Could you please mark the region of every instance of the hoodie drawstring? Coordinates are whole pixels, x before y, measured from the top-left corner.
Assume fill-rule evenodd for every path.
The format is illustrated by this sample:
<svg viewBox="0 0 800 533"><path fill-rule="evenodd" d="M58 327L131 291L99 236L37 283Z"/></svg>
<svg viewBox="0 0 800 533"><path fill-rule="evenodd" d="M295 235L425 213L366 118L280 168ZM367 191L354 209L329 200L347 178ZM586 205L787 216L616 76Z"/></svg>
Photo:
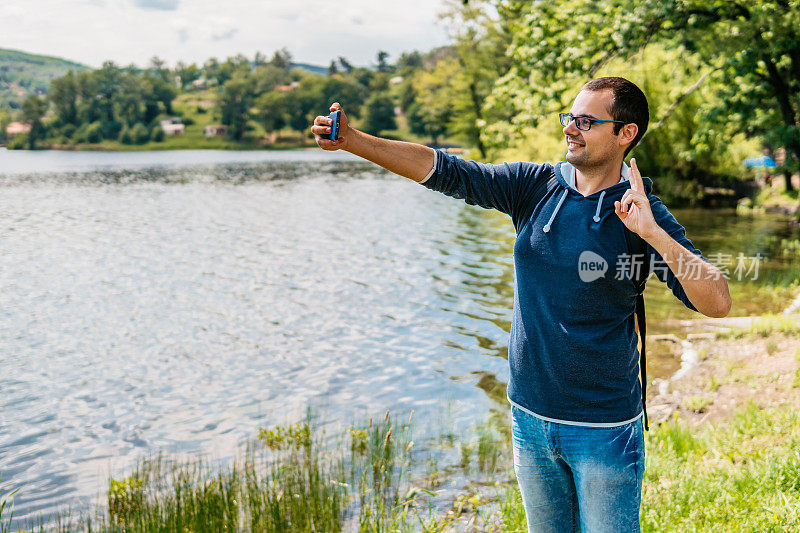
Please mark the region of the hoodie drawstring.
<svg viewBox="0 0 800 533"><path fill-rule="evenodd" d="M600 221L600 217L599 216L602 204L602 201L606 191L604 190L603 190L600 195L598 201L596 211L593 220L596 223Z"/></svg>
<svg viewBox="0 0 800 533"><path fill-rule="evenodd" d="M546 225L542 228L545 233L549 232L552 223L554 219L566 197L569 191L565 189L554 211Z"/></svg>

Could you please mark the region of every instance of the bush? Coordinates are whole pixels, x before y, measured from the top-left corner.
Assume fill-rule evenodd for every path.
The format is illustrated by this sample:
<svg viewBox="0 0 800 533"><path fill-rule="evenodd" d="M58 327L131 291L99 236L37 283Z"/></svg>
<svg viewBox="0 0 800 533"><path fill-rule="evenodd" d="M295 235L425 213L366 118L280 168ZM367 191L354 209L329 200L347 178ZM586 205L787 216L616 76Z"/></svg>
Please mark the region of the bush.
<svg viewBox="0 0 800 533"><path fill-rule="evenodd" d="M131 128L125 126L120 133L118 139L120 143L127 144L133 144L133 137Z"/></svg>
<svg viewBox="0 0 800 533"><path fill-rule="evenodd" d="M186 126L194 125L195 123L195 121L190 117L182 117L182 123Z"/></svg>
<svg viewBox="0 0 800 533"><path fill-rule="evenodd" d="M64 137L68 138L72 138L78 128L75 125L71 124L65 124L61 129L61 131Z"/></svg>
<svg viewBox="0 0 800 533"><path fill-rule="evenodd" d="M74 133L73 138L77 143L99 143L103 138L101 124L100 122L95 122L81 125Z"/></svg>
<svg viewBox="0 0 800 533"><path fill-rule="evenodd" d="M131 133L133 140L134 144L143 144L149 141L150 137L150 133L145 125L141 123L138 123L132 127Z"/></svg>
<svg viewBox="0 0 800 533"><path fill-rule="evenodd" d="M116 121L105 121L101 123L102 133L102 138L107 139L114 139L118 138L123 127L123 123Z"/></svg>
<svg viewBox="0 0 800 533"><path fill-rule="evenodd" d="M7 146L7 150L14 150L25 149L28 144L28 134L17 134L8 141Z"/></svg>
<svg viewBox="0 0 800 533"><path fill-rule="evenodd" d="M151 140L155 142L162 142L165 136L164 132L160 125L156 125L158 126L153 127L151 131Z"/></svg>

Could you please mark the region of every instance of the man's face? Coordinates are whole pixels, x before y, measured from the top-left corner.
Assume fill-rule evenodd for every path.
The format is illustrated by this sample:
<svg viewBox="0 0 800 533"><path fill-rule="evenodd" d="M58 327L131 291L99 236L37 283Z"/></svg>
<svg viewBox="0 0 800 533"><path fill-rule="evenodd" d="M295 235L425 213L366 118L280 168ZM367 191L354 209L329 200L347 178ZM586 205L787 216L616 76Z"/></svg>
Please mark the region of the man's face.
<svg viewBox="0 0 800 533"><path fill-rule="evenodd" d="M615 123L592 123L589 131L579 130L573 120L563 130L567 147L566 160L578 169L587 169L606 164L620 153L619 137L614 132ZM581 91L574 100L570 113L574 116L584 116L601 120L614 120L608 111L613 103L613 93L609 90L597 91Z"/></svg>

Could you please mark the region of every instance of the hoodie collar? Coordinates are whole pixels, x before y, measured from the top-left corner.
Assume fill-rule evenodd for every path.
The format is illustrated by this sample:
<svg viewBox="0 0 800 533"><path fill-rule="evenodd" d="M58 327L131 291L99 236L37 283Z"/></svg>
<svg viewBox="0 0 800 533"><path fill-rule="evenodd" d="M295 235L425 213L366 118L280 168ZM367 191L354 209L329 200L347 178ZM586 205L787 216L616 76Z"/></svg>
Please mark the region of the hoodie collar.
<svg viewBox="0 0 800 533"><path fill-rule="evenodd" d="M574 166L567 162L562 162L560 168L562 176L569 187L576 191L577 191L575 183L575 170ZM620 183L628 180L628 175L629 167L623 160L621 168L621 172Z"/></svg>
<svg viewBox="0 0 800 533"><path fill-rule="evenodd" d="M559 176L564 189L560 196L557 204L547 223L543 227L544 233L549 233L554 220L570 191L575 195L592 200L595 195L599 195L597 197L596 209L592 221L596 224L602 220L601 212L603 207L603 200L608 191L613 198L622 193L623 188L618 185L628 181L628 173L629 167L623 162L620 172L621 176L618 184L584 197L579 193L575 187L575 170L573 166L566 162L558 163L555 168L555 173L558 180ZM646 193L649 194L652 189L652 181L646 177L642 178ZM614 191L610 191L613 187Z"/></svg>

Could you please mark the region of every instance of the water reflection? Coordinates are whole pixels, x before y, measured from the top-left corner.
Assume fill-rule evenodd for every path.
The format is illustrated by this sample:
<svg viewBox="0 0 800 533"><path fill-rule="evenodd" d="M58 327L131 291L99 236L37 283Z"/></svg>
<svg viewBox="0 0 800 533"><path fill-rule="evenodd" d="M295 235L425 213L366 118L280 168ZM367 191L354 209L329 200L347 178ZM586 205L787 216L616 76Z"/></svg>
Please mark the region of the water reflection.
<svg viewBox="0 0 800 533"><path fill-rule="evenodd" d="M453 432L463 431L493 408L505 408L508 336L513 298L513 227L506 215L469 206L377 170L368 163L323 160L300 163L283 161L202 166L72 171L44 175L22 172L0 177L0 245L4 251L0 268L0 403L0 473L11 489L22 488L15 501L20 518L68 504L89 505L102 490L110 472L119 475L144 453L159 450L227 457L260 427L301 419L309 405L323 410L322 425L331 429L389 410L396 413L414 410L419 426L438 432L443 403L450 405ZM780 218L732 219L711 212L676 213L702 251L774 250L774 239L798 234ZM681 305L655 283L648 290L648 315L654 330ZM794 274L789 263L776 261L765 279L778 286ZM742 310L759 297L762 286L742 288Z"/></svg>

